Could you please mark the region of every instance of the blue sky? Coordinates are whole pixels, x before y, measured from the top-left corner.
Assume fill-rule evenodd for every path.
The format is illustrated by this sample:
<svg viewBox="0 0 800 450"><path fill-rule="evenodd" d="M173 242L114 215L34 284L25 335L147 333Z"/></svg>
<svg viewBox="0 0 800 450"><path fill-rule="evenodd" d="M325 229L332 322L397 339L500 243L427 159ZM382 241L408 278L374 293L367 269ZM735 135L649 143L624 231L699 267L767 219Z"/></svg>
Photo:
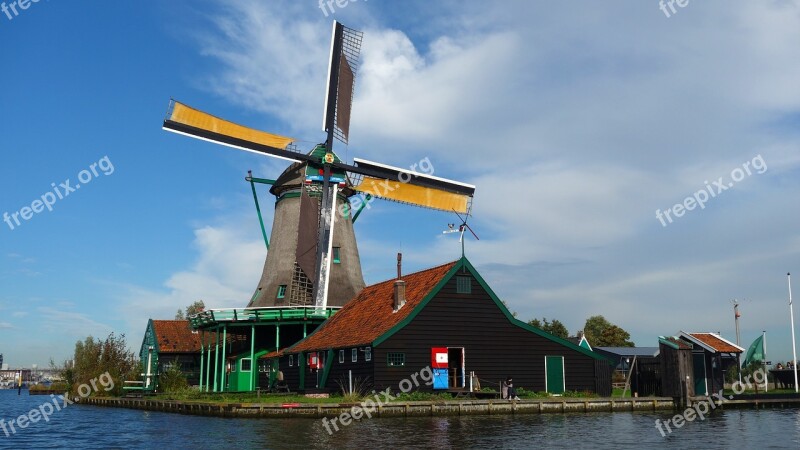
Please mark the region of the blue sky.
<svg viewBox="0 0 800 450"><path fill-rule="evenodd" d="M137 349L148 318L171 318L176 310L202 298L210 308L245 306L261 274L265 251L245 174L274 178L283 163L164 132L160 127L170 97L236 122L301 139L307 148L324 139L320 127L331 19L365 32L349 147L336 150L342 158L360 157L404 167L429 157L437 175L477 185L472 225L482 240L468 242L467 255L493 288L521 318L558 318L574 333L590 315L599 314L630 331L637 345L654 346L657 336L686 331L717 331L734 341L732 299L743 299L741 326L744 347L766 329L769 360L790 358L786 272L800 273L799 209L800 175L800 1L692 2L667 18L655 1L588 2L352 1L325 16L316 1L237 1L105 2L41 0L11 19L0 13L3 67L0 73L1 116L0 213L18 214L68 179L75 191L13 227L0 222L0 352L13 367L68 358L77 339L123 332ZM355 226L367 283L392 277L397 250L403 250L406 272L439 264L460 256L457 238L440 235L451 215L376 201ZM669 210L722 177L725 185L745 162L752 171L728 189L663 226L654 212ZM271 224L269 193L260 191Z"/></svg>

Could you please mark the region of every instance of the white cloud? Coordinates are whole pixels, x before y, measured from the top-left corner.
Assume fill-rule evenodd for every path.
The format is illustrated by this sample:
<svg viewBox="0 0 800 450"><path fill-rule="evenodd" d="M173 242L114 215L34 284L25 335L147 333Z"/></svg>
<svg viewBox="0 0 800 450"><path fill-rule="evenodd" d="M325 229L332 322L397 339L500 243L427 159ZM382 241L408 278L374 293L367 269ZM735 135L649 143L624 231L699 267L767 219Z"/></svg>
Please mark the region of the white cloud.
<svg viewBox="0 0 800 450"><path fill-rule="evenodd" d="M468 3L457 9L451 4L432 19L368 15L373 6L361 8L353 26L366 30L354 108L350 154L398 165L429 155L440 175L478 185L473 223L482 240L468 243L468 255L521 314L559 318L574 331L589 314L602 314L635 332L634 337L651 344L653 336L686 328L732 328L724 303L741 294L780 299L782 286L771 277L784 272L800 255L795 199L800 195L797 120L800 115L800 20L800 1L760 2L726 8L698 3L667 20L654 4L634 3L585 6L520 2L504 4ZM209 78L211 91L232 103L279 119L293 132L313 140L320 123L329 26L323 26L319 12L244 1L233 3L200 40L201 51L221 65ZM654 212L671 206L759 153L770 168L667 227L660 226ZM255 284L232 282L226 269L202 257L194 270L171 276L166 303L173 309L196 294L191 287L198 284L215 293L248 292ZM393 252L396 240L379 241L387 222L365 219L358 231L367 278L384 278L374 273ZM406 250L412 265L428 266L452 259L454 243L440 236L418 239L430 245ZM784 312L768 309L751 314L748 327L779 323ZM201 250L225 259L224 250L208 245ZM405 7L431 11L426 3L413 3Z"/></svg>
<svg viewBox="0 0 800 450"><path fill-rule="evenodd" d="M182 309L198 300L203 300L207 308L225 308L246 306L262 272L266 250L263 241L246 239L242 228L234 221L213 226L204 225L194 230L193 249L197 255L192 267L170 275L159 289L127 284L118 284L120 291L120 306L133 343L140 336L148 319L172 319L178 309Z"/></svg>

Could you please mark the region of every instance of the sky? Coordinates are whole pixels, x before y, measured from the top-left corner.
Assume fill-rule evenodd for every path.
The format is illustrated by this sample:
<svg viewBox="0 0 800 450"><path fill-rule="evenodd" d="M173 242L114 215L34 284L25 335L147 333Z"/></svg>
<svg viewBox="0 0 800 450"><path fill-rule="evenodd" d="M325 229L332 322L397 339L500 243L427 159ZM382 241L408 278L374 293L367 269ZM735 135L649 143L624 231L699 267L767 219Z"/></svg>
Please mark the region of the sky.
<svg viewBox="0 0 800 450"><path fill-rule="evenodd" d="M246 126L295 137L306 150L324 139L321 124L332 19L364 33L348 146L334 147L342 159L363 158L405 168L428 158L437 176L477 185L470 224L481 240L468 239L465 253L491 287L520 319L557 318L574 334L590 316L599 314L628 331L638 346L657 346L657 336L709 330L736 342L732 300L740 300L742 347L766 331L768 360L791 359L787 272L800 272L800 0L688 2L687 6L660 9L658 0L592 1L342 1L319 5L318 1L178 0L167 2L42 0L0 15L0 38L3 44L0 78L0 276L0 351L12 368L68 360L78 339L124 333L137 353L148 319L171 319L177 310L201 298L211 308L245 307L258 282L266 253L246 174L275 179L285 162L164 132L161 128L170 97ZM461 250L456 236L441 234L454 215L376 200L354 225L367 284L393 277L397 251L403 251L405 273L459 259ZM272 222L272 198L262 186L259 193L268 228Z"/></svg>

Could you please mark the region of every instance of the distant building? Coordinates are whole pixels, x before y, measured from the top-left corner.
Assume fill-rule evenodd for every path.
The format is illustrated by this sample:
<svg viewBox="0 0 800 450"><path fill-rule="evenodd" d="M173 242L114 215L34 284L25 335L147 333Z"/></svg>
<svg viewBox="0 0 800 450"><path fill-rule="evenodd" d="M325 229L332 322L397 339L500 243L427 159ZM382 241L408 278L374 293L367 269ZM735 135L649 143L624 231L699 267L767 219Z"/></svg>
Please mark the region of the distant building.
<svg viewBox="0 0 800 450"><path fill-rule="evenodd" d="M594 351L592 347L586 338L583 331L579 331L576 336L572 337L568 337L567 340L574 344L586 349L590 351Z"/></svg>
<svg viewBox="0 0 800 450"><path fill-rule="evenodd" d="M661 395L661 373L658 347L594 347L593 351L612 360L614 369L620 376L629 381L629 392L638 396Z"/></svg>

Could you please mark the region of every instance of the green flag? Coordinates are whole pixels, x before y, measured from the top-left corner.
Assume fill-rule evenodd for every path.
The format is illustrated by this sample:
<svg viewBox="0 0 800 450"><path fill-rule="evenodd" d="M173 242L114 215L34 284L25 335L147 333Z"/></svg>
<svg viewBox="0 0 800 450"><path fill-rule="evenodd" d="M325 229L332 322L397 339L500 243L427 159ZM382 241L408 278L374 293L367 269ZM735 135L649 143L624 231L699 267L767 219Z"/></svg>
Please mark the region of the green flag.
<svg viewBox="0 0 800 450"><path fill-rule="evenodd" d="M747 351L742 367L747 367L751 362L756 361L764 361L763 335L757 338L750 346Z"/></svg>

